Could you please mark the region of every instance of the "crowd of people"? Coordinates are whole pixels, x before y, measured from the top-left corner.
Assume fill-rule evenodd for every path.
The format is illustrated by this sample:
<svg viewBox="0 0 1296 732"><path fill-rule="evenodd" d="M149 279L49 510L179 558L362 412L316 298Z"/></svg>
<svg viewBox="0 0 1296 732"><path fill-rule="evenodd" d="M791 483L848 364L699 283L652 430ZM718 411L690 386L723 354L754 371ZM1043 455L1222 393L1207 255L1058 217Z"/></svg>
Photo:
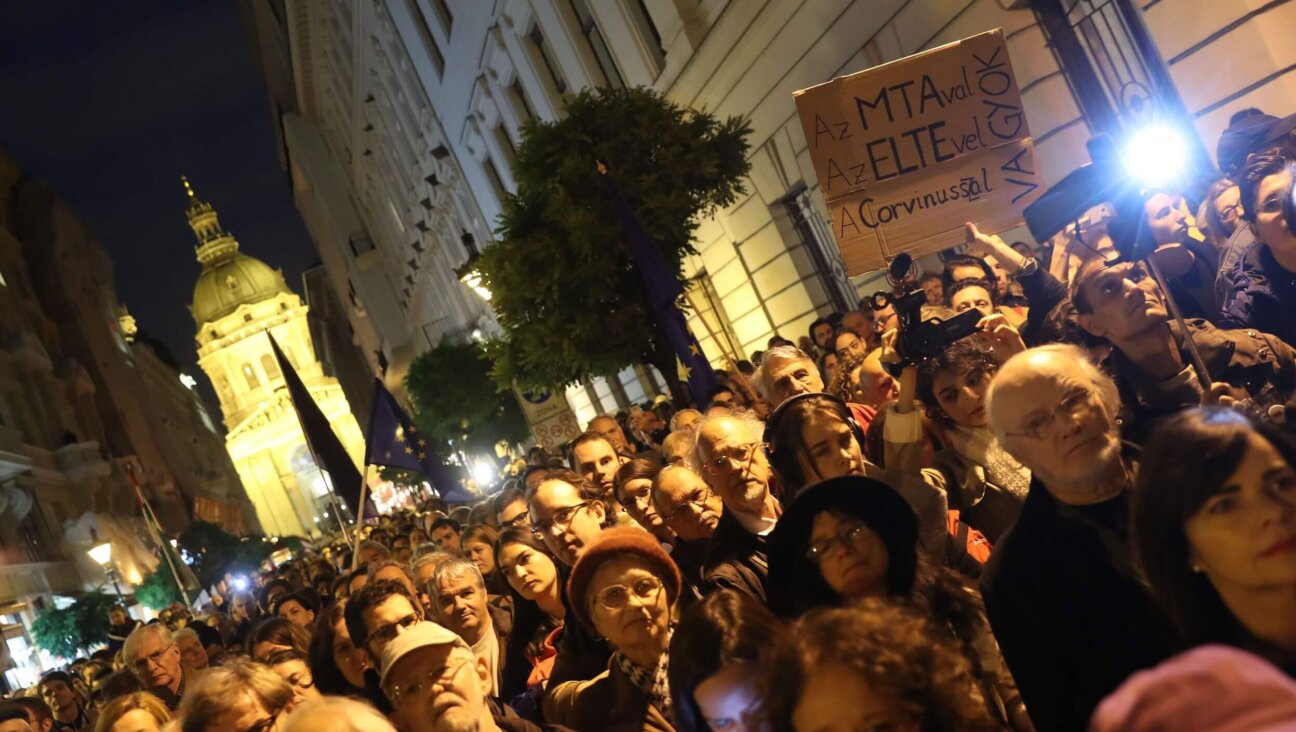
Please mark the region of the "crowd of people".
<svg viewBox="0 0 1296 732"><path fill-rule="evenodd" d="M534 447L524 469L477 505L450 507L436 501L374 520L361 542L307 553L250 578L252 585L198 614L179 609L145 625L114 608L112 644L0 706L0 732L358 730L437 732L512 730L1041 730L1271 730L1296 728L1296 417L1296 317L1296 203L1292 202L1293 121L1249 111L1236 117L1219 148L1226 176L1211 186L1194 222L1179 191L1143 191L1138 206L1099 206L1043 249L986 235L969 223L966 247L937 272L894 283L926 300L916 321L886 297L815 321L799 345L777 337L755 358L719 374L722 384L693 408L675 410L665 401L591 421L587 431L553 454ZM905 329L978 310L977 330L919 358ZM1128 236L1147 239L1147 259L1128 256Z"/></svg>

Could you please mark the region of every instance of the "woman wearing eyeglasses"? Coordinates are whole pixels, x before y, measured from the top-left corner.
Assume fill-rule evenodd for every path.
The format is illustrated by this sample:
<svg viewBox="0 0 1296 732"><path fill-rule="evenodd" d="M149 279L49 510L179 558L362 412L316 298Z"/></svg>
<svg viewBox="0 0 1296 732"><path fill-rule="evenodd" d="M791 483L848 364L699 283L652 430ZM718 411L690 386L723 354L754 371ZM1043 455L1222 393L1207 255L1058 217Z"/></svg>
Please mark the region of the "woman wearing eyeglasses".
<svg viewBox="0 0 1296 732"><path fill-rule="evenodd" d="M869 598L888 600L917 609L946 631L972 665L989 704L988 710L1017 729L1030 729L1028 718L987 623L979 595L952 570L929 563L918 551L918 521L907 501L883 482L859 476L842 476L810 486L786 509L770 539L770 609L784 618L795 618L815 608L843 606Z"/></svg>
<svg viewBox="0 0 1296 732"><path fill-rule="evenodd" d="M589 681L569 682L550 690L545 709L545 720L580 730L603 730L611 732L650 730L672 732L675 728L668 678L670 640L673 630L673 610L680 594L681 580L679 570L654 537L638 527L619 527L606 530L588 546L573 568L566 591L575 620L592 628L615 649L605 672Z"/></svg>
<svg viewBox="0 0 1296 732"><path fill-rule="evenodd" d="M506 644L501 699L510 700L528 690L543 687L551 674L557 652L555 631L562 628L567 613L562 598L565 582L564 570L542 542L535 537L529 528L509 528L501 534L494 547L499 575L507 581L508 591L513 601L513 625Z"/></svg>

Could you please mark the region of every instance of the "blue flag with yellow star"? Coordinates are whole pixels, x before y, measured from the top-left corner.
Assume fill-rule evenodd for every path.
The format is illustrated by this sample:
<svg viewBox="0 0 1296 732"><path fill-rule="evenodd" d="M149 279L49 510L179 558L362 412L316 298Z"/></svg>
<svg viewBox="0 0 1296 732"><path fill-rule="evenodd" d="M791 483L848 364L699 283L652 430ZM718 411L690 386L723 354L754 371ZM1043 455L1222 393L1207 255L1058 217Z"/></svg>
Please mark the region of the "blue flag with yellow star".
<svg viewBox="0 0 1296 732"><path fill-rule="evenodd" d="M408 416L380 379L375 378L371 413L366 443L365 464L397 468L417 472L425 476L447 503L468 503L476 499L464 490L449 468L442 462L428 438L420 434Z"/></svg>
<svg viewBox="0 0 1296 732"><path fill-rule="evenodd" d="M689 391L694 403L703 405L718 382L709 362L703 354L699 344L688 328L684 315L679 306L684 290L675 269L646 230L610 174L603 174L603 178L626 237L626 242L644 284L657 322L677 356L682 372L686 375Z"/></svg>

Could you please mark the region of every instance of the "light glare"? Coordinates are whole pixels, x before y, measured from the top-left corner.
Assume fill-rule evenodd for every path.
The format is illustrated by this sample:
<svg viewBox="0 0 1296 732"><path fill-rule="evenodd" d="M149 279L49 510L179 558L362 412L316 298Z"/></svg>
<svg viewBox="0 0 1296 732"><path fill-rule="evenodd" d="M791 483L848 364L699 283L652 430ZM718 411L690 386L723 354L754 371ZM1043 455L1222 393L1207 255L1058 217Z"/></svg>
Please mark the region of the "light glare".
<svg viewBox="0 0 1296 732"><path fill-rule="evenodd" d="M1152 125L1135 132L1123 152L1124 163L1128 175L1146 186L1160 186L1179 179L1185 169L1187 160L1187 145L1183 137L1177 130L1165 125Z"/></svg>

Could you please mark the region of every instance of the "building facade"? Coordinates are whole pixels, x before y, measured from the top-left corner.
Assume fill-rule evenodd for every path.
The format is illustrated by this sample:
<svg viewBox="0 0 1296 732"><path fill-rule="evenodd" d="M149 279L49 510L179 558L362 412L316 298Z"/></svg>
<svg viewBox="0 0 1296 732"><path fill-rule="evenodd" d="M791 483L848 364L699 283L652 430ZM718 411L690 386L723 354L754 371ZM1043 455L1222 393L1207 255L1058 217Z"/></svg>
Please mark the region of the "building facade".
<svg viewBox="0 0 1296 732"><path fill-rule="evenodd" d="M1197 154L1208 159L1230 114L1249 105L1282 115L1293 84L1292 46L1283 41L1296 5L1282 0L1261 5L1245 0L710 0L686 3L669 0L372 0L360 3L287 0L252 22L264 56L277 21L288 41L266 70L274 97L275 78L294 84L296 106L281 118L284 131L304 124L317 131L331 160L328 175L293 164L294 188L309 192L327 185L348 191L399 301L397 310L349 282L344 291L379 324L394 313L413 323L470 321L451 273L472 254L456 237L470 232L479 247L513 184L509 166L526 120L558 120L565 95L588 86L649 86L682 105L748 119L752 127L748 194L703 223L697 234L698 255L685 267L706 323L693 316L693 330L718 366L723 352L747 358L777 333L795 340L817 316L848 307L880 286L880 273L847 280L825 218L825 211L792 92L994 28L1004 29L1044 181L1049 185L1088 160L1084 143L1097 132L1122 138L1157 116L1185 125ZM629 368L618 377L567 391L581 421L658 387L651 373ZM348 268L357 268L366 253L335 246Z"/></svg>
<svg viewBox="0 0 1296 732"><path fill-rule="evenodd" d="M221 227L214 207L200 200L186 181L188 221L197 239L196 255L203 268L195 287L191 310L196 323L199 364L215 386L226 430L225 445L264 531L275 536L316 534L332 512L326 480L313 461L273 352L269 335L274 338L354 460L358 462L364 451L363 437L337 380L325 375L316 354L307 319L308 306L286 284L281 272L241 252L235 238Z"/></svg>

